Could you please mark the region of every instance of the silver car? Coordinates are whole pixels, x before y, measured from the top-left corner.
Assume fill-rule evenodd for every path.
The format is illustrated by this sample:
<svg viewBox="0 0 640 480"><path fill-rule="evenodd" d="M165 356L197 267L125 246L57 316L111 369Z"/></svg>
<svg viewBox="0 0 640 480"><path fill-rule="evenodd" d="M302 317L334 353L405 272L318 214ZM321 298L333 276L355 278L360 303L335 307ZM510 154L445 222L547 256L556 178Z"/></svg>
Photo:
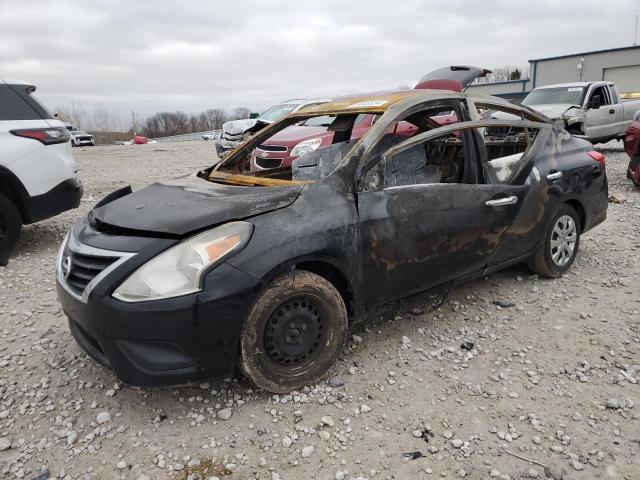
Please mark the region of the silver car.
<svg viewBox="0 0 640 480"><path fill-rule="evenodd" d="M241 142L268 125L282 118L291 113L297 112L304 107L326 103L331 101L331 99L291 99L274 106L270 108L255 118L228 121L223 124L222 131L220 139L216 141L216 151L219 156L224 154L234 148Z"/></svg>

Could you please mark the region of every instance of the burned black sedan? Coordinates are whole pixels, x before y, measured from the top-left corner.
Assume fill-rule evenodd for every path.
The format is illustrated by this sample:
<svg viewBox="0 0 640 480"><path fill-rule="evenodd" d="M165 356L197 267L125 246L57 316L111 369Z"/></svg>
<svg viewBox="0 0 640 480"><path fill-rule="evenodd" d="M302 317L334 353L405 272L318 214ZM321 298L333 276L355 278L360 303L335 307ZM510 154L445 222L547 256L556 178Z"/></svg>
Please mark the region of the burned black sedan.
<svg viewBox="0 0 640 480"><path fill-rule="evenodd" d="M56 269L59 297L76 341L95 360L112 369L123 382L139 386L175 384L213 376L231 376L237 368L259 387L274 392L287 392L321 380L341 352L350 326L381 305L423 291L468 280L522 261L535 273L555 278L570 268L577 254L581 235L606 219L607 185L603 155L533 111L495 98L432 90L412 91L343 98L302 110L275 123L235 148L225 159L198 174L152 185L135 192L127 188L109 195L69 232L60 250ZM251 159L261 152L287 148L265 142L288 127L299 130L310 123L324 126L323 141L305 140L296 146L297 156L290 166L250 171ZM366 133L354 134L354 126L363 115L375 116ZM509 119L481 119L482 111L503 111Z"/></svg>

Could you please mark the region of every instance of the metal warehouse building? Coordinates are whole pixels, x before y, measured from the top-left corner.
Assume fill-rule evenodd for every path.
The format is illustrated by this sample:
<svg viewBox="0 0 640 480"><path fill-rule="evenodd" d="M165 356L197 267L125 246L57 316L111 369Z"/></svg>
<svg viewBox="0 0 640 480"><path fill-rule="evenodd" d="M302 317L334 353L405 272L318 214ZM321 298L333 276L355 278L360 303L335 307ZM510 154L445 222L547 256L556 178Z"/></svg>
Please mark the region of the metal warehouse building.
<svg viewBox="0 0 640 480"><path fill-rule="evenodd" d="M551 84L584 81L615 81L623 94L640 93L640 46L626 47L529 60L529 79L470 85L466 90L476 93L483 93L500 96L514 100L520 100L531 90L537 87Z"/></svg>

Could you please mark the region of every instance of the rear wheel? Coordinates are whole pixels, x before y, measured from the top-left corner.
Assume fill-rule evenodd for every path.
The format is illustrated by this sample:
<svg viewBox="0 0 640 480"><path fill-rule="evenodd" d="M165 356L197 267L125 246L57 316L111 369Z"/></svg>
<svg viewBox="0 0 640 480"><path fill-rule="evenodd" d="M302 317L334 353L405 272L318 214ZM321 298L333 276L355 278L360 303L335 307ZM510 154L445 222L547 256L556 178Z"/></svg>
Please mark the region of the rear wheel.
<svg viewBox="0 0 640 480"><path fill-rule="evenodd" d="M577 214L574 208L567 204L563 204L550 219L547 224L543 238L538 248L528 261L528 267L535 273L552 278L559 277L571 267L577 254L579 246L581 225Z"/></svg>
<svg viewBox="0 0 640 480"><path fill-rule="evenodd" d="M6 265L8 256L10 251L16 244L20 234L22 226L22 222L20 214L13 201L0 192L0 265Z"/></svg>
<svg viewBox="0 0 640 480"><path fill-rule="evenodd" d="M346 307L341 296L332 284L322 277L306 271L298 271L281 275L273 280L259 295L245 322L241 338L239 367L243 374L260 388L275 393L286 393L320 381L336 360L344 345L348 330Z"/></svg>

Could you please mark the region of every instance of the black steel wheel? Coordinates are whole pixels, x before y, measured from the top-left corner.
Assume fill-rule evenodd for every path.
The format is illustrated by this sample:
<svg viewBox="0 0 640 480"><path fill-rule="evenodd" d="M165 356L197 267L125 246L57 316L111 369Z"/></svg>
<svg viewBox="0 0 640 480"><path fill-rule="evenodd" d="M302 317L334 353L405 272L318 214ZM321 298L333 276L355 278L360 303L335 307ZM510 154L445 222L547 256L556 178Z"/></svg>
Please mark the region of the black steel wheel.
<svg viewBox="0 0 640 480"><path fill-rule="evenodd" d="M346 309L343 299L333 285L322 277L306 271L298 271L279 276L260 293L250 312L243 328L239 366L242 373L259 387L274 393L286 393L304 386L318 382L335 362L345 342L348 329Z"/></svg>
<svg viewBox="0 0 640 480"><path fill-rule="evenodd" d="M322 307L317 307L311 298L303 296L298 298L294 298L284 303L273 312L266 325L263 334L264 346L273 361L282 365L296 364L304 361L319 351L318 349L323 340L323 317L327 313L322 311Z"/></svg>

